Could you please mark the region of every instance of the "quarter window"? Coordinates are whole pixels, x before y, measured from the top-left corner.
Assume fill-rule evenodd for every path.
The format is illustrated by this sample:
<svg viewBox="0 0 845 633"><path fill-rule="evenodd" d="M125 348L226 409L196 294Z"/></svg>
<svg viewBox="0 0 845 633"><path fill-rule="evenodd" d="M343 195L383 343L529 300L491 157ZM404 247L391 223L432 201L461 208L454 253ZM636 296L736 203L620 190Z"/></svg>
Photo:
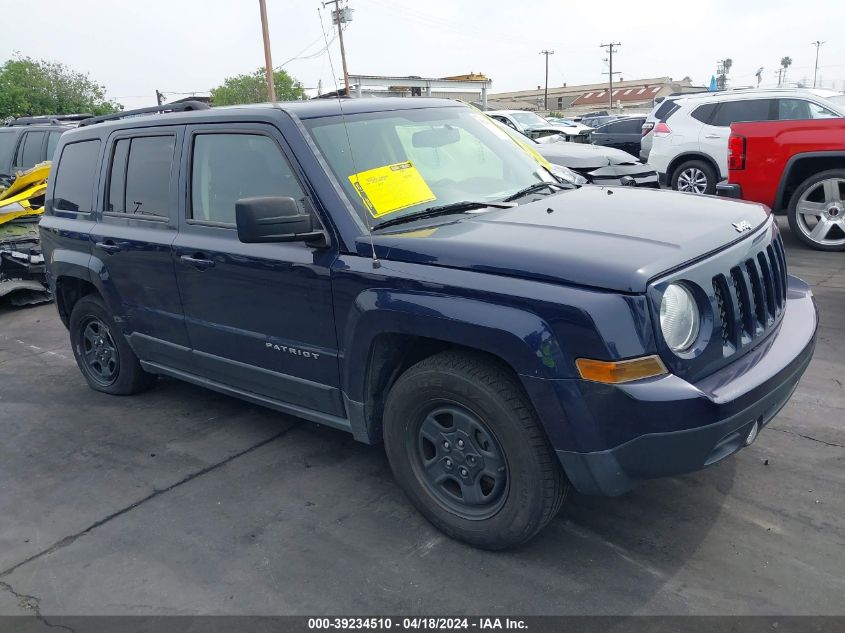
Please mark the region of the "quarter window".
<svg viewBox="0 0 845 633"><path fill-rule="evenodd" d="M717 104L710 104L705 104L696 108L690 115L693 118L705 124L710 123Z"/></svg>
<svg viewBox="0 0 845 633"><path fill-rule="evenodd" d="M163 217L169 216L170 198L170 180L175 144L175 136L166 135L121 139L115 143L109 181L109 196L106 209L111 212Z"/></svg>
<svg viewBox="0 0 845 633"><path fill-rule="evenodd" d="M57 169L53 205L55 209L82 212L91 212L93 207L93 193L95 173L99 155L100 141L96 139L64 145Z"/></svg>
<svg viewBox="0 0 845 633"><path fill-rule="evenodd" d="M257 134L215 133L211 134L199 134L194 137L191 179L191 217L195 220L231 224L235 224L235 205L238 200L250 197L267 196L290 197L299 200L304 199L304 193L276 142L269 137Z"/></svg>

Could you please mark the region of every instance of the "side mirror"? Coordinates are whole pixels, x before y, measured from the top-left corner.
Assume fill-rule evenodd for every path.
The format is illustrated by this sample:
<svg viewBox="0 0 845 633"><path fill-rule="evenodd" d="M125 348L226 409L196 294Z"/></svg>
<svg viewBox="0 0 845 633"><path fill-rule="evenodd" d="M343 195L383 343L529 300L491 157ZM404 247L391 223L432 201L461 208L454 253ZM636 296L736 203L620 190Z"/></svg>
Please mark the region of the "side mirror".
<svg viewBox="0 0 845 633"><path fill-rule="evenodd" d="M290 197L252 197L236 201L236 222L238 238L242 243L298 242L321 242L325 245L326 237L324 231L318 226L315 231L313 215L302 212L294 199Z"/></svg>

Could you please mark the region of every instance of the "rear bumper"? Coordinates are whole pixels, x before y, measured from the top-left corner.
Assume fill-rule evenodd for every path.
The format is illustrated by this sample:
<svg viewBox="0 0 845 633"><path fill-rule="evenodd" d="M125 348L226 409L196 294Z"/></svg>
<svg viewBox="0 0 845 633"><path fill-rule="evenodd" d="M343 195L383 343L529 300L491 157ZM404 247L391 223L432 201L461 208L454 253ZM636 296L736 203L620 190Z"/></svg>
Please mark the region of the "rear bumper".
<svg viewBox="0 0 845 633"><path fill-rule="evenodd" d="M742 192L740 184L733 184L723 181L716 184L716 193L718 196L736 199L742 199Z"/></svg>
<svg viewBox="0 0 845 633"><path fill-rule="evenodd" d="M627 428L633 426L650 430L610 449L587 452L556 450L557 455L569 479L580 492L589 494L618 495L630 490L638 480L689 473L716 463L741 449L754 423L763 428L787 402L813 357L818 317L814 301L808 285L790 276L786 312L779 328L753 352L694 385L673 375L612 387L583 382L581 411L589 411L589 417L601 424Z"/></svg>

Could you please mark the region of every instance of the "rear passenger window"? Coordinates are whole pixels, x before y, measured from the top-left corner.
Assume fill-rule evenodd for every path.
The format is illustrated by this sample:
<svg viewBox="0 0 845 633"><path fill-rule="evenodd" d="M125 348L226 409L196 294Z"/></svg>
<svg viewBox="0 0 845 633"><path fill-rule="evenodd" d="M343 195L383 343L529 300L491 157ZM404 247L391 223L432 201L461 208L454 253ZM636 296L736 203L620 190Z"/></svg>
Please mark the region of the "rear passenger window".
<svg viewBox="0 0 845 633"><path fill-rule="evenodd" d="M199 134L194 137L191 176L191 218L200 221L235 224L235 204L238 199L259 196L281 196L302 199L304 194L290 167L277 144L270 137L254 134Z"/></svg>
<svg viewBox="0 0 845 633"><path fill-rule="evenodd" d="M767 121L772 119L772 100L766 99L751 99L747 100L729 101L720 103L716 111L713 119L711 125L722 127L728 127L735 122L744 122Z"/></svg>
<svg viewBox="0 0 845 633"><path fill-rule="evenodd" d="M614 133L625 134L641 133L642 127L644 120L639 118L632 118L610 124L606 129Z"/></svg>
<svg viewBox="0 0 845 633"><path fill-rule="evenodd" d="M171 171L175 146L175 135L138 137L130 139L120 139L114 147L109 179L109 193L106 209L110 212L163 217L169 217Z"/></svg>
<svg viewBox="0 0 845 633"><path fill-rule="evenodd" d="M99 155L100 143L98 139L66 144L62 151L55 177L54 200L53 205L55 209L84 212L91 212L93 208L93 197L94 179Z"/></svg>
<svg viewBox="0 0 845 633"><path fill-rule="evenodd" d="M18 158L16 161L16 168L24 170L29 169L41 161L41 149L47 132L27 132L18 150Z"/></svg>
<svg viewBox="0 0 845 633"><path fill-rule="evenodd" d="M62 132L50 132L48 137L45 160L52 160L57 145Z"/></svg>

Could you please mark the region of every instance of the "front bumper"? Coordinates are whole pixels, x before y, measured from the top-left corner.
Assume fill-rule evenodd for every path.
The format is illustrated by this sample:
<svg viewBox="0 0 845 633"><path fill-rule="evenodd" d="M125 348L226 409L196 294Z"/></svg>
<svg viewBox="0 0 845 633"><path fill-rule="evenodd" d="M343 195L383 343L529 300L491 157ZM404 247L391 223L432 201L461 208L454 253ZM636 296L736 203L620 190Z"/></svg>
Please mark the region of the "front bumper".
<svg viewBox="0 0 845 633"><path fill-rule="evenodd" d="M657 173L640 164L634 165L611 165L591 170L576 170L592 184L602 186L631 186L655 188L659 187Z"/></svg>
<svg viewBox="0 0 845 633"><path fill-rule="evenodd" d="M725 181L723 181L716 184L716 194L721 197L725 197L735 199L742 199L742 192L740 184L732 184Z"/></svg>
<svg viewBox="0 0 845 633"><path fill-rule="evenodd" d="M602 419L600 424L642 429L641 434L611 448L588 452L557 450L557 455L568 477L580 492L589 494L618 495L630 490L639 480L692 472L713 464L743 448L749 432L755 421L762 429L787 402L811 360L814 349L818 317L814 300L807 283L789 276L787 309L779 327L752 352L694 385L672 375L613 387L580 381L583 401L577 405L588 420L612 414L614 419Z"/></svg>

